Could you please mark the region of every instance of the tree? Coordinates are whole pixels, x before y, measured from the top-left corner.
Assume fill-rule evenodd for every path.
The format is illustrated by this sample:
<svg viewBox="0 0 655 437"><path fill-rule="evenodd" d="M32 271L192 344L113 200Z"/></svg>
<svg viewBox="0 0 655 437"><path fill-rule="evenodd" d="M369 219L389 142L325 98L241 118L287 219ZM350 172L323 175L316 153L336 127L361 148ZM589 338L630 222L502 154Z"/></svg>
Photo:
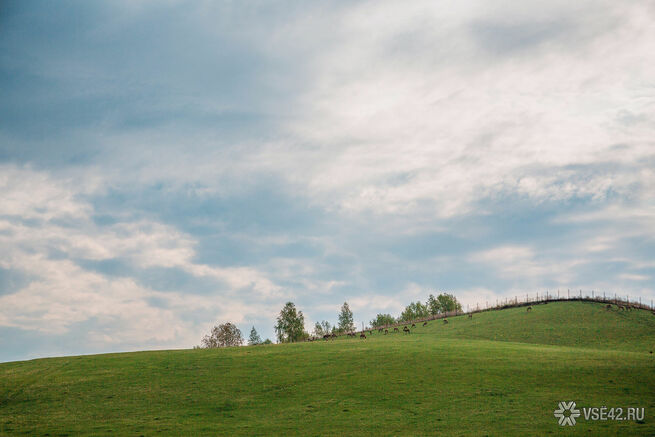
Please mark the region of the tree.
<svg viewBox="0 0 655 437"><path fill-rule="evenodd" d="M379 328L380 327L394 324L396 321L394 317L389 314L377 314L376 318L370 321L370 325L375 328Z"/></svg>
<svg viewBox="0 0 655 437"><path fill-rule="evenodd" d="M352 311L351 311L347 302L344 302L343 306L341 307L341 311L338 318L339 322L338 323L338 330L341 332L351 332L355 330L353 315Z"/></svg>
<svg viewBox="0 0 655 437"><path fill-rule="evenodd" d="M316 322L314 330L314 335L318 337L321 337L331 332L331 326L329 322L327 321L324 321L320 322Z"/></svg>
<svg viewBox="0 0 655 437"><path fill-rule="evenodd" d="M253 326L250 333L249 342L250 345L256 345L262 343L262 341L254 326Z"/></svg>
<svg viewBox="0 0 655 437"><path fill-rule="evenodd" d="M272 341L271 340L267 338L267 339L262 342L261 344L268 345L272 344Z"/></svg>
<svg viewBox="0 0 655 437"><path fill-rule="evenodd" d="M306 334L304 330L304 316L301 311L297 311L295 305L291 302L286 303L277 319L277 322L274 328L277 336L278 342L295 342L301 340Z"/></svg>
<svg viewBox="0 0 655 437"><path fill-rule="evenodd" d="M439 302L442 312L462 311L462 306L457 300L454 295L445 293L441 294L437 297L437 301Z"/></svg>
<svg viewBox="0 0 655 437"><path fill-rule="evenodd" d="M441 303L436 299L435 298L433 294L430 294L428 299L427 304L430 314L435 315L436 315L442 312Z"/></svg>
<svg viewBox="0 0 655 437"><path fill-rule="evenodd" d="M233 324L228 322L214 327L209 335L204 336L201 342L203 348L208 348L238 346L243 343L243 338L240 330Z"/></svg>
<svg viewBox="0 0 655 437"><path fill-rule="evenodd" d="M417 319L422 318L428 317L430 313L427 306L422 304L420 301L416 301L409 304L401 314L398 320L401 321L409 321Z"/></svg>

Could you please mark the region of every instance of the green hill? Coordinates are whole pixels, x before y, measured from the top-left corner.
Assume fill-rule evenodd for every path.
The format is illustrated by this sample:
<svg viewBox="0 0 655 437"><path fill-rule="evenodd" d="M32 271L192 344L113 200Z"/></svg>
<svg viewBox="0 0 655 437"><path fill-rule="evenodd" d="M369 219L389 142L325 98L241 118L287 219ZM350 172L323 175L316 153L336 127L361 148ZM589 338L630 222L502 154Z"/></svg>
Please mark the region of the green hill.
<svg viewBox="0 0 655 437"><path fill-rule="evenodd" d="M207 350L161 351L45 359L0 364L0 435L323 435L501 435L655 435L655 353L655 316L646 311L607 311L600 303L562 302L536 306L529 314L523 307L450 318L448 325L439 320L415 328L411 335L374 333L364 340L343 337L336 341ZM552 414L560 401L575 400L579 406L644 407L647 413L643 421L579 421L574 427L560 427Z"/></svg>
<svg viewBox="0 0 655 437"><path fill-rule="evenodd" d="M423 332L450 338L460 338L511 341L516 342L589 348L637 351L649 351L655 347L655 316L646 310L619 311L614 304L609 312L604 305L595 302L585 301L560 302L535 305L529 314L526 307L509 308L498 311L488 311L475 314L471 320L464 317L451 318L446 330L440 326L438 321Z"/></svg>

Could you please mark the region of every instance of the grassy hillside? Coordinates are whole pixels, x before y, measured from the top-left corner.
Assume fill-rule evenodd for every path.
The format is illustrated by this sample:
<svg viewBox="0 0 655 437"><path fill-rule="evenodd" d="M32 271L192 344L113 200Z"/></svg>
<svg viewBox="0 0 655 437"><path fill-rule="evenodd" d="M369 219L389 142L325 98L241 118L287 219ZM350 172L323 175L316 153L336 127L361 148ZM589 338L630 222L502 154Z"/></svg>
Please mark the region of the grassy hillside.
<svg viewBox="0 0 655 437"><path fill-rule="evenodd" d="M535 305L529 314L526 307L510 308L498 311L490 311L474 314L471 320L466 317L450 318L448 326L438 321L418 333L434 334L449 338L483 339L565 346L636 351L650 351L655 347L655 316L646 310L619 311L614 304L612 310L606 310L604 305L595 302L573 301L571 302L553 302L546 304Z"/></svg>
<svg viewBox="0 0 655 437"><path fill-rule="evenodd" d="M645 312L607 313L600 304L570 302L536 306L531 314L520 308L477 314L471 321L464 317L452 318L447 326L438 320L409 334L372 335L368 340L342 339L337 341L210 350L163 351L60 358L0 364L0 435L281 435L543 435L559 433L570 435L654 435L655 427L655 356L647 352L655 348L655 316ZM580 422L573 428L560 428L552 414L559 401L572 400L587 406L646 407L644 422Z"/></svg>

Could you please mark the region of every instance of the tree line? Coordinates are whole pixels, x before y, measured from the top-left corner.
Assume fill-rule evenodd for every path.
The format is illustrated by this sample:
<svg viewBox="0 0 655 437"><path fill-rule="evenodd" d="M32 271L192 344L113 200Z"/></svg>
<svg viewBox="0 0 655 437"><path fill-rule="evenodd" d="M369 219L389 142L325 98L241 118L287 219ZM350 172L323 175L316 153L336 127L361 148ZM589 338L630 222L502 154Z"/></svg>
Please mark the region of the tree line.
<svg viewBox="0 0 655 437"><path fill-rule="evenodd" d="M315 323L314 328L311 334L305 330L305 324L303 312L298 310L293 302L287 302L279 313L274 328L278 343L289 343L302 341L313 336L320 338L326 335L334 334L338 335L355 331L354 316L347 302L342 305L335 326L325 320ZM430 294L425 304L419 301L410 302L397 318L389 314L377 314L375 318L369 322L370 328L378 328L398 323L407 322L449 312L462 311L462 307L454 295L443 292L436 297ZM204 336L198 348L208 348L238 346L243 345L244 340L240 330L233 324L228 322L213 327L210 333ZM273 343L270 339L262 340L253 325L248 341L248 345L269 344Z"/></svg>

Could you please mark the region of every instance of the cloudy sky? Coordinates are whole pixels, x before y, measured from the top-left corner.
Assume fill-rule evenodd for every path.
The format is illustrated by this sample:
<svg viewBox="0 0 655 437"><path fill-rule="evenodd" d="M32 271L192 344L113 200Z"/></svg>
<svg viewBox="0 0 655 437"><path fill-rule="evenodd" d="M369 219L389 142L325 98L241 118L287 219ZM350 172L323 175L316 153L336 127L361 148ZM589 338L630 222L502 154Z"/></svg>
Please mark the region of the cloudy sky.
<svg viewBox="0 0 655 437"><path fill-rule="evenodd" d="M652 1L580 1L529 2L517 1L193 2L173 1L51 2L3 1L0 12L0 361L66 354L191 347L217 322L234 321L247 336L253 324L264 337L272 337L276 313L290 299L305 313L308 330L318 320L336 321L339 305L348 300L359 325L381 311L397 315L407 303L446 289L467 305L498 298L567 288L621 293L650 302L655 296L655 16Z"/></svg>

